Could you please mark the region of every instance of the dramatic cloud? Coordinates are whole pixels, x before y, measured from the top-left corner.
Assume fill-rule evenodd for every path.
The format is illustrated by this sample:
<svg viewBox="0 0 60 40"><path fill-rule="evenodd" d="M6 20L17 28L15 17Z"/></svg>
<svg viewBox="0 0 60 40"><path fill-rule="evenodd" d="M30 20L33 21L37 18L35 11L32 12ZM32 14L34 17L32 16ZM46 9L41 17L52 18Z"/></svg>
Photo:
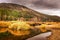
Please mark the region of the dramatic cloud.
<svg viewBox="0 0 60 40"><path fill-rule="evenodd" d="M34 4L34 6L36 6L36 7L40 7L40 8L42 7L42 8L59 8L57 3L56 0L38 0L38 1L32 3ZM40 6L42 6L40 7Z"/></svg>
<svg viewBox="0 0 60 40"><path fill-rule="evenodd" d="M7 2L20 4L33 7L38 8L49 9L53 9L51 8L56 9L58 8L59 10L60 6L60 0L0 0L0 2Z"/></svg>

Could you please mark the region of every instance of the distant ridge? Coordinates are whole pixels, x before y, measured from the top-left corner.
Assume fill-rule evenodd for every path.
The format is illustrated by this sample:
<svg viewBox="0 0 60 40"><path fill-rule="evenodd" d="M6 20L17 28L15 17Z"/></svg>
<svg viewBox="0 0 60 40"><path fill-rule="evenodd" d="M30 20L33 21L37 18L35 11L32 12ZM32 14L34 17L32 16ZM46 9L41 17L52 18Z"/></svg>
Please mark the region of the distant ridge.
<svg viewBox="0 0 60 40"><path fill-rule="evenodd" d="M28 8L22 5L14 4L13 3L0 3L0 9L2 8L2 9L8 9L13 11L13 10L17 10L23 14L20 14L19 16L24 15L24 16L21 17L25 17L27 15L27 16L31 16L32 15L32 17L37 17L38 19L40 19L41 22L60 22L60 17L57 16L50 16L50 15L46 15L47 14L40 13L31 9ZM25 12L23 13L23 12ZM27 13L25 14L25 13ZM28 15L27 14L28 14Z"/></svg>

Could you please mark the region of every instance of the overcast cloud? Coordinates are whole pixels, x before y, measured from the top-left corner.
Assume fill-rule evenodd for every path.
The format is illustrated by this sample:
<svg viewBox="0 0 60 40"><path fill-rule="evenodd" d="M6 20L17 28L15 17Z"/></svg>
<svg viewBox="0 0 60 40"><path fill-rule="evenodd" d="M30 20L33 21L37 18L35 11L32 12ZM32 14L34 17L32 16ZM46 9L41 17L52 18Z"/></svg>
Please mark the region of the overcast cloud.
<svg viewBox="0 0 60 40"><path fill-rule="evenodd" d="M34 10L47 14L52 15L56 15L60 16L60 0L0 0L0 3L14 3L26 6Z"/></svg>

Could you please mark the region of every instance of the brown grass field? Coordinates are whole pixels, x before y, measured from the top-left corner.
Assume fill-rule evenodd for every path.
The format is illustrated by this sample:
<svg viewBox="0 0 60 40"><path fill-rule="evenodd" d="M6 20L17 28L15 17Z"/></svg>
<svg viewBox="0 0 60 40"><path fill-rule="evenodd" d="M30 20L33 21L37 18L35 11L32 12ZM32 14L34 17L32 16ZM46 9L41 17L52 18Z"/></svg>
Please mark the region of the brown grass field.
<svg viewBox="0 0 60 40"><path fill-rule="evenodd" d="M7 39L7 40L18 40L18 39L20 40L19 37L18 38L15 38L16 36L23 36L24 39L24 35L29 35L30 33L29 29L32 29L35 30L38 29L38 31L45 32L49 30L53 33L51 34L52 35L47 38L48 40L60 40L60 22L28 22L28 21L23 21L23 22L20 22L20 21L0 21L0 35L1 33L5 33L7 31L10 32L12 35L15 35L13 37L10 37L11 36L3 37L3 39L2 39L2 37L0 37L1 40ZM16 27L17 27L17 30ZM21 30L22 27L22 30ZM13 30L13 29L15 29ZM23 27L24 26L24 27ZM23 29L24 29L24 30ZM22 30L23 30L23 31ZM32 35L33 35L33 34ZM22 40L22 39L21 40ZM24 40L25 40L25 39Z"/></svg>

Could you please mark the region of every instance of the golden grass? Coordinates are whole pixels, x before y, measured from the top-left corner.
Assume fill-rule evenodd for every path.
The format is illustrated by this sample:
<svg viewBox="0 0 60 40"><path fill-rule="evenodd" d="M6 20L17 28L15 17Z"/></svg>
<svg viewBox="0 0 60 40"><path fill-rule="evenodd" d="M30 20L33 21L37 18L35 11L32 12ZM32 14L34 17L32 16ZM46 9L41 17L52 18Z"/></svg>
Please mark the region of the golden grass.
<svg viewBox="0 0 60 40"><path fill-rule="evenodd" d="M46 32L48 30L55 28L60 28L60 22L33 22L21 21L0 21L0 33L3 32L9 31L11 34L18 36L26 35L30 34L30 33L29 29L33 28L32 29L36 28L40 30L42 32ZM34 23L40 24L42 25L34 26L35 27L29 25L32 24L36 24ZM23 30L25 31L20 31ZM13 29L15 30L12 30Z"/></svg>

